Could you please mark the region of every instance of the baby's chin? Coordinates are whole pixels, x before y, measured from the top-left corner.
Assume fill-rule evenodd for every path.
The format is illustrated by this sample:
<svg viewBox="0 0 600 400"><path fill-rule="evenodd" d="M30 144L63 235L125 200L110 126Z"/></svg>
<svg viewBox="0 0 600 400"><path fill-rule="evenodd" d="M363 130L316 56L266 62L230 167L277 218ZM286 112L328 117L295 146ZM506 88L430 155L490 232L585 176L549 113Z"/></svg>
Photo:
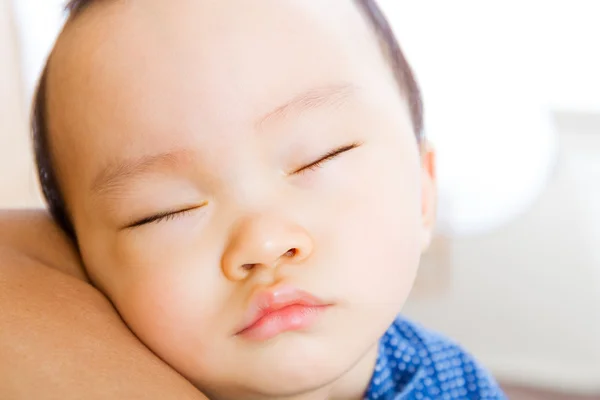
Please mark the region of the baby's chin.
<svg viewBox="0 0 600 400"><path fill-rule="evenodd" d="M258 376L252 375L247 378L255 377L257 379L253 382L238 383L234 386L207 388L203 386L197 386L201 391L212 400L253 400L296 399L300 400L309 399L324 399L329 398L328 394L331 390L331 388L339 378L338 376L329 379L315 374L311 379L307 379L302 382L295 381L292 379L278 379L274 377Z"/></svg>
<svg viewBox="0 0 600 400"><path fill-rule="evenodd" d="M304 371L300 374L296 371L285 372L285 368L273 376L266 371L249 372L248 376L244 378L244 382L234 382L217 387L207 387L203 385L195 385L212 400L237 400L241 399L248 400L293 399L311 399L315 398L326 399L331 389L342 376L344 371L324 371L313 366L312 370ZM324 394L318 396L319 391Z"/></svg>
<svg viewBox="0 0 600 400"><path fill-rule="evenodd" d="M299 336L287 337L283 335L275 343L263 344L265 348L239 355L229 374L221 374L212 377L206 376L198 380L191 379L210 399L226 400L237 399L259 400L288 398L292 399L317 398L328 398L328 394L336 384L365 356L363 348L348 348L342 351L340 346L306 337ZM367 383L371 376L364 376ZM317 395L319 391L323 392L322 396Z"/></svg>

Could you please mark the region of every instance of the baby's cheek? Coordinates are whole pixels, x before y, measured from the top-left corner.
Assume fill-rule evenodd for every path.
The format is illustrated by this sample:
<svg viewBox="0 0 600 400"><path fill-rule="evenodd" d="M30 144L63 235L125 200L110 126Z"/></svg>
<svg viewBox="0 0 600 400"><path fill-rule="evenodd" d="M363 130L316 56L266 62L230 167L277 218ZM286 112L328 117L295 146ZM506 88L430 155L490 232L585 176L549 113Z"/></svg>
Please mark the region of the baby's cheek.
<svg viewBox="0 0 600 400"><path fill-rule="evenodd" d="M214 343L214 330L218 306L215 301L219 297L210 285L206 285L206 276L204 281L193 272L179 273L167 268L160 271L146 271L142 274L138 273L135 278L123 285L123 293L118 294L115 304L123 318L133 332L154 352L172 366L182 372L192 368L198 369L197 360L208 358L205 353Z"/></svg>
<svg viewBox="0 0 600 400"><path fill-rule="evenodd" d="M367 301L375 303L394 303L400 306L405 300L412 287L419 262L418 241L412 220L391 212L384 216L375 213L361 221L355 221L359 229L351 233L350 226L345 235L350 235L348 249L354 249L351 253L352 261L347 264L353 268L346 271L348 278L355 281L355 287L362 288L361 295Z"/></svg>
<svg viewBox="0 0 600 400"><path fill-rule="evenodd" d="M344 274L353 285L355 294L361 297L362 301L374 304L393 304L397 313L406 299L413 285L420 257L420 213L418 183L413 177L412 169L398 165L397 169L389 168L370 171L369 178L363 181L364 185L348 198L343 210L337 216L338 220L339 250L344 256Z"/></svg>

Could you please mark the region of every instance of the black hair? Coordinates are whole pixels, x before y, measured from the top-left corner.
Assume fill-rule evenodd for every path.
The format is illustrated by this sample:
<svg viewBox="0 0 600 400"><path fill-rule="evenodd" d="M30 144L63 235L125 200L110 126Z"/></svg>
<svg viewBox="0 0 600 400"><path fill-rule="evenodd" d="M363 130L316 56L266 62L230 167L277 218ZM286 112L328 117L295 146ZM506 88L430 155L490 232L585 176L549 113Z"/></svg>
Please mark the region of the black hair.
<svg viewBox="0 0 600 400"><path fill-rule="evenodd" d="M56 176L56 171L53 165L52 155L48 132L46 109L47 81L47 64L42 73L34 99L31 125L35 158L40 185L50 213L56 222L70 238L76 241L76 232ZM421 93L410 67L387 20L375 0L354 0L364 13L382 44L383 50L392 67L397 82L408 103L413 127L418 141L423 141L423 109ZM66 7L66 11L70 14L70 18L74 18L88 6L93 0L71 0Z"/></svg>

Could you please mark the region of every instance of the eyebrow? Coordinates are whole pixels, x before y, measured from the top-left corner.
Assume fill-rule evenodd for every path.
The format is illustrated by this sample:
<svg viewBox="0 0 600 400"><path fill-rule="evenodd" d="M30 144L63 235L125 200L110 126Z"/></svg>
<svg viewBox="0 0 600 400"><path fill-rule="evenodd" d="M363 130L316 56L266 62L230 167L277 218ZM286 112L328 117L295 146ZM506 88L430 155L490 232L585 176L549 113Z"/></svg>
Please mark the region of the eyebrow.
<svg viewBox="0 0 600 400"><path fill-rule="evenodd" d="M100 195L105 194L123 189L125 183L139 176L152 173L164 169L175 169L190 162L191 152L185 149L176 150L149 155L145 155L138 158L130 159L116 163L110 164L101 170L92 181L91 190L94 194Z"/></svg>
<svg viewBox="0 0 600 400"><path fill-rule="evenodd" d="M189 162L192 156L191 150L182 149L150 155L145 155L138 158L130 159L108 165L99 172L92 181L91 192L97 195L104 195L124 189L125 183L141 176L165 169L175 169ZM287 118L290 114L300 114L306 111L320 108L341 106L357 89L354 85L345 83L327 85L314 88L297 95L288 101L262 116L257 122L255 127L260 130L263 125L273 121Z"/></svg>
<svg viewBox="0 0 600 400"><path fill-rule="evenodd" d="M305 111L327 107L335 107L343 105L348 98L356 91L356 86L349 83L340 83L322 86L308 90L298 95L261 117L256 124L256 128L260 129L264 125L275 120L279 120L284 119L291 114L300 114Z"/></svg>

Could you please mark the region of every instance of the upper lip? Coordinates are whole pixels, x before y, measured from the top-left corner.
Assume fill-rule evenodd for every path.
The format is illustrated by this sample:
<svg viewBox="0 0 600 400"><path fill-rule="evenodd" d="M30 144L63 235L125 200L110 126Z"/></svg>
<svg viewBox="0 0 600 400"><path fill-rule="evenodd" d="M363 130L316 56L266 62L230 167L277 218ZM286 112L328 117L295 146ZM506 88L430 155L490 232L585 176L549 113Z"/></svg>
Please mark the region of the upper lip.
<svg viewBox="0 0 600 400"><path fill-rule="evenodd" d="M249 329L264 317L271 313L289 306L296 305L311 307L328 306L329 304L307 292L288 285L283 285L271 289L261 291L254 295L246 312L241 323L236 330L236 336Z"/></svg>

